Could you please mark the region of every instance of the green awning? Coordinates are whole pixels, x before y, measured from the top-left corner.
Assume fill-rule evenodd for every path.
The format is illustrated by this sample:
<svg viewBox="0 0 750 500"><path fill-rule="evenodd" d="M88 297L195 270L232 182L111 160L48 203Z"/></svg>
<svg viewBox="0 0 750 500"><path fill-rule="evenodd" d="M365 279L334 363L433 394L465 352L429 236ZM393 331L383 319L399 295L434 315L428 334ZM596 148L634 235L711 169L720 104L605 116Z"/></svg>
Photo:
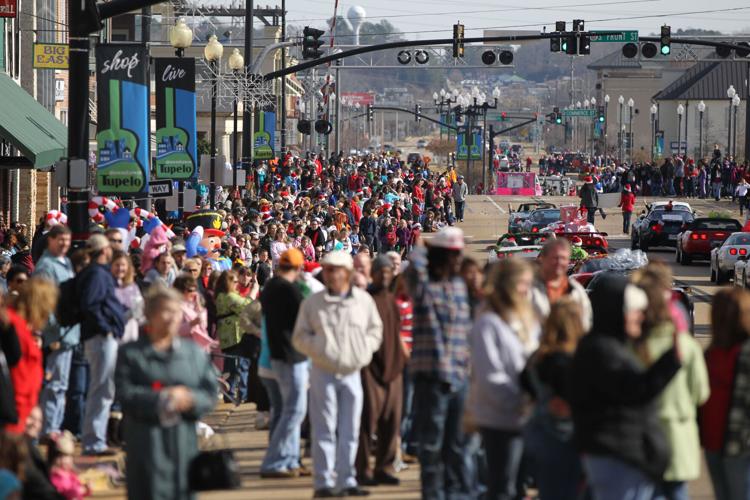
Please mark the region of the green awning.
<svg viewBox="0 0 750 500"><path fill-rule="evenodd" d="M6 74L0 72L0 136L21 151L23 155L37 168L49 167L66 155L67 143L67 128L29 94Z"/></svg>

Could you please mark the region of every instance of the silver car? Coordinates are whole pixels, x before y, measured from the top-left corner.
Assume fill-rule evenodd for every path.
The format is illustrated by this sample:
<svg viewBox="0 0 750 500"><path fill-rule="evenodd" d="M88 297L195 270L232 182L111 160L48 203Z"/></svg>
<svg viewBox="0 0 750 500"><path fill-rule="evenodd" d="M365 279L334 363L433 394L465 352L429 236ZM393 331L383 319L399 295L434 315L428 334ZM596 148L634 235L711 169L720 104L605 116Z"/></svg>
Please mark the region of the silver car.
<svg viewBox="0 0 750 500"><path fill-rule="evenodd" d="M712 249L710 257L710 267L711 281L717 284L723 284L735 273L736 265L742 258L746 259L750 253L750 232L738 232L733 234L728 238L718 247Z"/></svg>

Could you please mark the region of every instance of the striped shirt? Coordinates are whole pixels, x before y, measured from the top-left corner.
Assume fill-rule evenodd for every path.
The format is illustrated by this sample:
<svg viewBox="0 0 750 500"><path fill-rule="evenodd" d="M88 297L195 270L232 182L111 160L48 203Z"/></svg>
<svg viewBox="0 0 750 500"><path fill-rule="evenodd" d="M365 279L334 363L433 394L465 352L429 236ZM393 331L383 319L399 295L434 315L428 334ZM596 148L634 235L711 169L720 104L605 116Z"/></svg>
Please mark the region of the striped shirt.
<svg viewBox="0 0 750 500"><path fill-rule="evenodd" d="M470 309L466 285L460 277L437 281L430 280L428 274L426 248L418 247L410 255L411 264L407 272L407 278L413 300L413 344L409 367L411 374L420 374L448 384L455 388L465 384L468 374L469 350L467 336L471 326Z"/></svg>

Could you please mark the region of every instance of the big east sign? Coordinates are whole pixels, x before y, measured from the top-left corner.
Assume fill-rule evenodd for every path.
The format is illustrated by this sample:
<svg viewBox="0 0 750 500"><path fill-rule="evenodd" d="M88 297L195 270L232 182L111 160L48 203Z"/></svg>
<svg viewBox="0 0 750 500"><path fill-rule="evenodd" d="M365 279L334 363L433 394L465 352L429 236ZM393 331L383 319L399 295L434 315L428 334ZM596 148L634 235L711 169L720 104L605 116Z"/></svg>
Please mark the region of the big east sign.
<svg viewBox="0 0 750 500"><path fill-rule="evenodd" d="M37 69L68 69L69 63L69 46L65 44L54 44L34 43L34 56L33 67Z"/></svg>

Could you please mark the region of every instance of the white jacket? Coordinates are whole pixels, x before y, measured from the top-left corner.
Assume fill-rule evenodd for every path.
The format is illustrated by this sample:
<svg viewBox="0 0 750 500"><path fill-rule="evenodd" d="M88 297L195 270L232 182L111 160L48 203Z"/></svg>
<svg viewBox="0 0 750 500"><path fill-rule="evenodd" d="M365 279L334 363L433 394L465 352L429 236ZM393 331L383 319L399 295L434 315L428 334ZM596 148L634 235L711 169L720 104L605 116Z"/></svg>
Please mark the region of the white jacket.
<svg viewBox="0 0 750 500"><path fill-rule="evenodd" d="M585 332L588 332L592 325L593 316L591 304L585 289L579 282L572 278L568 278L570 288L567 295L580 305L582 313L582 322ZM536 281L532 287L531 292L531 300L532 306L542 324L549 315L551 308L544 283L540 281Z"/></svg>
<svg viewBox="0 0 750 500"><path fill-rule="evenodd" d="M370 364L373 353L379 349L382 341L382 322L374 301L368 293L354 286L350 294L343 298L330 295L326 290L313 294L302 302L296 322L292 338L292 344L299 352L310 357L315 366L332 374L345 375L356 371Z"/></svg>

